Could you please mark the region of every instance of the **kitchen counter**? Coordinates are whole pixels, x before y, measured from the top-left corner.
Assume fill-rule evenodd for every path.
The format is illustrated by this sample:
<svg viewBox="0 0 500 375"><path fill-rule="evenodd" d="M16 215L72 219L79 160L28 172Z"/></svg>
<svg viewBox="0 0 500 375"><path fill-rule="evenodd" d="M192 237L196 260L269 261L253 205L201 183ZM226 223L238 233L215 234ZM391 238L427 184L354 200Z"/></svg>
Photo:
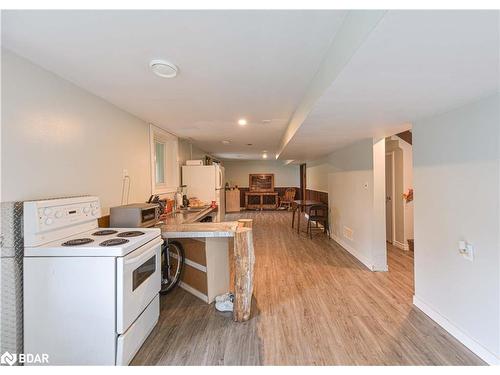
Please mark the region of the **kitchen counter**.
<svg viewBox="0 0 500 375"><path fill-rule="evenodd" d="M213 208L210 206L206 206L202 208L189 209L179 210L180 211L170 213L164 216L163 221L162 219L164 225L169 225L186 224L193 223L197 222L213 212L217 212L217 208Z"/></svg>
<svg viewBox="0 0 500 375"><path fill-rule="evenodd" d="M209 206L199 210L184 210L166 215L156 227L160 229L163 238L184 241L183 246L190 246L185 248L187 263L179 286L211 304L215 295L230 291L229 270L229 257L228 250L233 252L234 286L235 297L233 315L235 321L242 322L250 319L250 314L253 285L253 271L255 258L251 228L244 227L236 221L224 222L198 222L217 210ZM234 237L234 241L229 242L229 237ZM229 248L229 243L234 243L233 247Z"/></svg>
<svg viewBox="0 0 500 375"><path fill-rule="evenodd" d="M234 237L238 224L237 222L200 222L198 221L218 210L206 205L203 209L183 210L171 213L165 216L160 224L155 227L160 229L164 238L196 238L219 237Z"/></svg>
<svg viewBox="0 0 500 375"><path fill-rule="evenodd" d="M165 224L160 226L163 238L198 238L221 237L234 237L236 230L238 226L238 222L232 222L212 223L209 222L205 223Z"/></svg>

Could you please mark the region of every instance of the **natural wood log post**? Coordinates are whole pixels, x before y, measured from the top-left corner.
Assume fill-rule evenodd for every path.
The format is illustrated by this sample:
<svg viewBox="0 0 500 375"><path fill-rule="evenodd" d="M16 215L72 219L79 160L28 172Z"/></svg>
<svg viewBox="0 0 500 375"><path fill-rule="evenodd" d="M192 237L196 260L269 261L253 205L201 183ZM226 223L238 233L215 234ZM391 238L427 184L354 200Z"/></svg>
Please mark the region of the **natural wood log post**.
<svg viewBox="0 0 500 375"><path fill-rule="evenodd" d="M250 317L251 305L253 289L253 278L255 257L254 253L253 238L253 233L251 228L238 227L234 236L234 262L235 284L235 295L233 313L233 320L237 322L242 322L247 321Z"/></svg>

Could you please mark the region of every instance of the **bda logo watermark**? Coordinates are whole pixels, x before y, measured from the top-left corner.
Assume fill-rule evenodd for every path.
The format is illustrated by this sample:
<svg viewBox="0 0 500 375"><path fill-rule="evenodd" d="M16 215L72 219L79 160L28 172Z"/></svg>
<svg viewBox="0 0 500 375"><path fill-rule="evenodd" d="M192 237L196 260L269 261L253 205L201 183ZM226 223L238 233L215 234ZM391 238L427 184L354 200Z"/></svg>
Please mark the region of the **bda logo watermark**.
<svg viewBox="0 0 500 375"><path fill-rule="evenodd" d="M17 361L17 356L16 354L12 354L8 352L4 352L0 357L0 363L4 365L7 364L11 366Z"/></svg>
<svg viewBox="0 0 500 375"><path fill-rule="evenodd" d="M22 353L20 354L5 352L0 357L0 364L12 366L17 362L20 364L49 364L49 355L45 353L41 354Z"/></svg>

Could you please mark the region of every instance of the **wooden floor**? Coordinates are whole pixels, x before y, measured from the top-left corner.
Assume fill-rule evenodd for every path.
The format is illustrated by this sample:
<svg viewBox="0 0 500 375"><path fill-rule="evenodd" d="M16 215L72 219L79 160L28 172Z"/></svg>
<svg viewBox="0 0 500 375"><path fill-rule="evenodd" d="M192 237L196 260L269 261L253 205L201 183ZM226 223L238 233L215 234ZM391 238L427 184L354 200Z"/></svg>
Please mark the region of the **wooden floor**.
<svg viewBox="0 0 500 375"><path fill-rule="evenodd" d="M227 219L242 217L254 218L254 239L256 255L253 312L251 320L245 323L232 323L231 313L218 313L214 308L179 288L162 299L160 321L133 361L132 365L475 365L484 364L481 360L412 305L413 285L413 255L390 246L388 250L389 272L371 272L333 241L320 234L310 241L304 234L300 236L290 228L290 212L271 212L247 212Z"/></svg>

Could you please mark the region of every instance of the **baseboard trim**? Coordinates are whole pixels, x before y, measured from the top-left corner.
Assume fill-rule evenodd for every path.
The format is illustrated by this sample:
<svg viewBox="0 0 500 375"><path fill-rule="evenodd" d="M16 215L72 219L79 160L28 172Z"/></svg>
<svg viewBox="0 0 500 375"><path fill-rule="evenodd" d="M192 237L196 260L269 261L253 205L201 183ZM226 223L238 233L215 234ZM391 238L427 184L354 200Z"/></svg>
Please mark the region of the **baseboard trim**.
<svg viewBox="0 0 500 375"><path fill-rule="evenodd" d="M205 302L208 303L208 296L204 294L196 289L187 284L182 281L180 281L179 284L179 286L188 292L192 294L200 299Z"/></svg>
<svg viewBox="0 0 500 375"><path fill-rule="evenodd" d="M409 251L409 245L402 243L398 241L394 240L393 245L400 249L405 251Z"/></svg>
<svg viewBox="0 0 500 375"><path fill-rule="evenodd" d="M386 265L381 268L377 268L376 266L372 266L373 269L371 270L378 272L388 272L389 270L387 263Z"/></svg>
<svg viewBox="0 0 500 375"><path fill-rule="evenodd" d="M357 259L371 271L374 271L373 265L366 257L362 255L355 249L343 241L337 236L333 234L332 234L331 238L352 255Z"/></svg>
<svg viewBox="0 0 500 375"><path fill-rule="evenodd" d="M458 327L421 299L415 295L413 297L413 304L424 313L459 341L470 350L483 360L490 365L500 365L500 358L491 352L465 333Z"/></svg>

